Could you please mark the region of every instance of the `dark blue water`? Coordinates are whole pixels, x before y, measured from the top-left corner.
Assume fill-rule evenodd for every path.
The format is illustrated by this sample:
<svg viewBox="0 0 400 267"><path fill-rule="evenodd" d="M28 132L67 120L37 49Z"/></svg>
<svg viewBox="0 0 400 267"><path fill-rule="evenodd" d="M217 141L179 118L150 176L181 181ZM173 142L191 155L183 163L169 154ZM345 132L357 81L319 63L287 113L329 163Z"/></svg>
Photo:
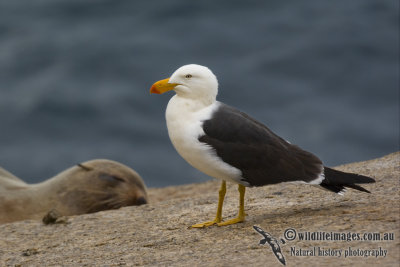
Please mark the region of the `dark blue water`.
<svg viewBox="0 0 400 267"><path fill-rule="evenodd" d="M95 158L108 158L127 164L139 172L149 186L161 186L202 181L209 178L192 168L175 152L169 140L164 119L165 108L172 93L160 96L148 94L152 83L168 76L181 65L195 63L209 66L219 78L220 88L219 100L239 108L266 124L279 135L318 155L328 166L370 159L398 150L399 122L399 55L398 0L330 1L160 1L26 0L0 1L0 165L28 182L37 182L48 178L76 163Z"/></svg>

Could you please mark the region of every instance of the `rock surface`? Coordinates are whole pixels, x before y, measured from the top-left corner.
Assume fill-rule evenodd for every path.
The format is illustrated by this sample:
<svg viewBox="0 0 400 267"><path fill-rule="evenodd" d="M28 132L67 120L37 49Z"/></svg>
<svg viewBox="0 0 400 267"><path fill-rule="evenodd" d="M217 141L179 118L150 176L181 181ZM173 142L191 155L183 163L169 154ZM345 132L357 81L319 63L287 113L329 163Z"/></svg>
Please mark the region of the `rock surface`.
<svg viewBox="0 0 400 267"><path fill-rule="evenodd" d="M399 197L400 153L396 152L379 159L339 166L338 169L374 177L377 183L364 185L372 194L349 190L343 197L308 185L294 184L282 184L247 190L245 204L247 216L244 223L223 227L211 227L203 229L190 229L190 225L213 218L217 202L218 181L162 188L149 189L150 204L130 207L84 215L68 217L67 222L46 225L39 221L23 221L0 225L0 266L215 266L281 266L268 243L259 246L262 236L253 229L253 225L259 226L278 240L287 266L399 266L400 259L399 226ZM369 241L365 240L338 241L326 240L299 240L299 233L308 232L340 233L341 238L348 233L360 234L361 239L367 233L394 234L394 240ZM238 193L235 185L229 185L225 201L224 214L225 218L235 216L237 211ZM284 239L284 231L290 228L295 229L298 234L295 240ZM364 255L373 251L387 252L386 256ZM350 249L355 255L345 257L344 253ZM320 255L322 251L329 254L324 256ZM318 254L310 255L314 251Z"/></svg>

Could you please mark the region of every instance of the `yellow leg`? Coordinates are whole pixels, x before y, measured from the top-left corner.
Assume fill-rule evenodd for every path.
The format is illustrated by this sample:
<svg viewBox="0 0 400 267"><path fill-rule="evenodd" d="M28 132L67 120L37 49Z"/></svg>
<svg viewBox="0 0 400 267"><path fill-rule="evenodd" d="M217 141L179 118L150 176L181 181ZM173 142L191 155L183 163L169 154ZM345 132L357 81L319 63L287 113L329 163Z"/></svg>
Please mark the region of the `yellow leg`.
<svg viewBox="0 0 400 267"><path fill-rule="evenodd" d="M205 222L203 223L199 223L191 226L194 228L201 228L210 226L216 224L220 223L222 220L222 211L223 203L226 192L226 181L222 181L221 186L219 192L219 198L217 212L215 219L212 221Z"/></svg>
<svg viewBox="0 0 400 267"><path fill-rule="evenodd" d="M242 222L245 220L244 203L245 188L244 186L239 184L238 188L239 194L240 192L240 197L239 212L237 217L233 219L223 222L217 223L218 226L224 226L234 224L241 222Z"/></svg>

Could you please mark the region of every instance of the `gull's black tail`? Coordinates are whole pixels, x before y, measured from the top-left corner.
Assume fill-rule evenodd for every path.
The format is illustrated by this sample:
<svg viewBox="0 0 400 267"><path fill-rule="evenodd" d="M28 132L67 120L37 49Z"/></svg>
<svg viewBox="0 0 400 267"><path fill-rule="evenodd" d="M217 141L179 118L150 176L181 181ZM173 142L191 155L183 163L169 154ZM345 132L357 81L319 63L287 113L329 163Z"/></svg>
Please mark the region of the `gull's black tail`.
<svg viewBox="0 0 400 267"><path fill-rule="evenodd" d="M325 178L320 185L325 188L336 193L340 193L344 191L346 187L369 193L369 191L362 187L355 184L364 183L373 183L376 181L373 178L357 174L349 173L340 171L326 167L324 167L324 172Z"/></svg>

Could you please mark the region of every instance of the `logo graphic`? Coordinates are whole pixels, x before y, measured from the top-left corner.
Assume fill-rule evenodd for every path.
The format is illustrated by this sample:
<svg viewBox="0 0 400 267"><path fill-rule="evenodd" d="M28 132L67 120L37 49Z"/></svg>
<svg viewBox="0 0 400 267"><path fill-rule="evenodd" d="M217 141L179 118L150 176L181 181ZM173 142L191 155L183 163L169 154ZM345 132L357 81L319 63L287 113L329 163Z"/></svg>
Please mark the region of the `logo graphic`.
<svg viewBox="0 0 400 267"><path fill-rule="evenodd" d="M383 233L375 232L336 232L330 231L326 232L322 231L298 231L293 228L286 228L282 238L276 238L259 227L254 225L253 227L255 231L259 233L263 238L259 241L259 245L263 245L267 244L271 247L272 251L281 264L286 265L286 260L282 252L280 245L284 245L288 242L296 240L302 241L342 242L346 242L346 244L351 241L363 241L367 242L376 241L386 242L394 240L394 233L388 232ZM337 258L360 257L366 258L371 257L379 258L380 257L385 258L389 251L382 246L371 248L356 248L346 245L346 248L331 248L328 246L322 245L318 242L317 245L312 246L302 247L301 243L291 246L289 256L302 257L332 257Z"/></svg>
<svg viewBox="0 0 400 267"><path fill-rule="evenodd" d="M279 243L280 242L283 244L287 243L282 239L279 241L270 234L267 232L266 232L259 227L257 226L253 226L253 227L258 233L264 237L264 238L259 241L260 246L261 245L265 245L267 243L270 245L274 254L280 262L284 265L286 265L286 261L285 258L282 253Z"/></svg>

